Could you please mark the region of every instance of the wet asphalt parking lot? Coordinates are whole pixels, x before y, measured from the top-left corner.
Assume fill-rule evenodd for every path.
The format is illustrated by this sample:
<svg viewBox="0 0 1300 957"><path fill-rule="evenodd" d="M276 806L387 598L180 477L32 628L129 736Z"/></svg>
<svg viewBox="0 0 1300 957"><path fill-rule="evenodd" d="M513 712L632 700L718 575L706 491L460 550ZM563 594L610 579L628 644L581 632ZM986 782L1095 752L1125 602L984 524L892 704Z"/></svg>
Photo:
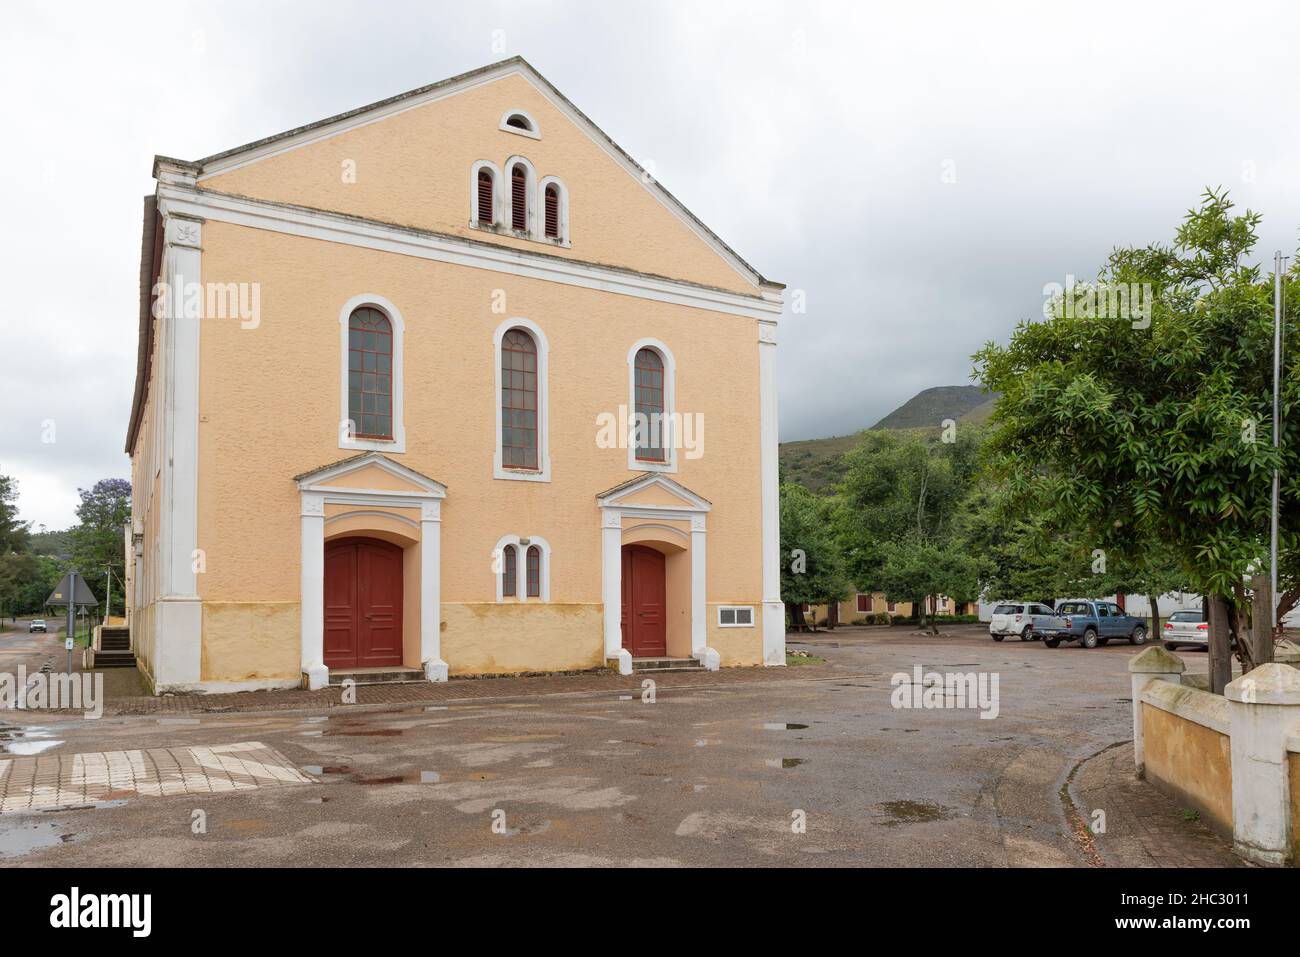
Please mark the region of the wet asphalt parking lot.
<svg viewBox="0 0 1300 957"><path fill-rule="evenodd" d="M1085 864L1066 827L1060 787L1081 759L1131 737L1127 661L1137 650L1123 643L1093 650L989 639L983 629L970 627L936 639L892 629L841 629L831 635L791 636L791 647L824 656L832 667L828 678L657 691L653 703L623 692L544 696L380 711L339 708L316 714L236 714L183 718L105 718L95 721L17 712L0 713L0 758L261 742L315 783L213 794L120 797L87 807L0 814L0 866L441 865L781 865L1016 866ZM981 719L979 709L895 708L891 677L927 671L998 675L997 718ZM1204 670L1203 657L1188 651L1189 670Z"/></svg>

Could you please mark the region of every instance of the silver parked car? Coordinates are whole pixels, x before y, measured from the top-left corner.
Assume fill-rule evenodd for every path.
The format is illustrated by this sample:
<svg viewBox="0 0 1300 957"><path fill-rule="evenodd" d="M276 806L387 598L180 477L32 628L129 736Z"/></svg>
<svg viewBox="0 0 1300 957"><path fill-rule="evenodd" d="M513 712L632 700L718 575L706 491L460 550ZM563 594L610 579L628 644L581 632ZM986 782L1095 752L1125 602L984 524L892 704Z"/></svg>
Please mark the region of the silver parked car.
<svg viewBox="0 0 1300 957"><path fill-rule="evenodd" d="M1172 651L1181 646L1187 646L1208 649L1209 629L1202 612L1193 610L1172 612L1164 625L1162 631L1163 646Z"/></svg>

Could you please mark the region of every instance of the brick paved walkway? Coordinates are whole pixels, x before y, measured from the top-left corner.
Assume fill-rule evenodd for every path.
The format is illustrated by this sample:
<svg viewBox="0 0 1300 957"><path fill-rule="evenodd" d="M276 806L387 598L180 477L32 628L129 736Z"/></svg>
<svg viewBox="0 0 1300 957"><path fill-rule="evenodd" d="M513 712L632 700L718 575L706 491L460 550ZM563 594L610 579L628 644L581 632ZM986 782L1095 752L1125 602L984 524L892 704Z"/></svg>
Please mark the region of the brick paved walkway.
<svg viewBox="0 0 1300 957"><path fill-rule="evenodd" d="M312 779L291 765L285 757L260 742L246 742L228 745L46 755L0 760L0 812L31 811L90 804L133 797L220 793L264 787L314 783Z"/></svg>
<svg viewBox="0 0 1300 957"><path fill-rule="evenodd" d="M1100 808L1106 812L1106 832L1092 838L1105 866L1116 867L1241 867L1247 865L1231 851L1231 841L1199 820L1190 820L1177 800L1135 776L1132 743L1128 742L1091 757L1079 767L1071 788L1072 799L1085 820L1091 821L1093 811Z"/></svg>
<svg viewBox="0 0 1300 957"><path fill-rule="evenodd" d="M607 671L562 675L515 676L492 678L455 678L443 683L423 682L356 686L356 705L421 704L450 701L599 692L641 693L643 679L653 678L657 690L818 679L852 679L866 676L821 665L803 665L777 668L751 667L723 669L715 672L677 672L623 676ZM343 705L341 687L332 687L316 691L292 690L112 698L105 705L105 715L182 714L326 709Z"/></svg>

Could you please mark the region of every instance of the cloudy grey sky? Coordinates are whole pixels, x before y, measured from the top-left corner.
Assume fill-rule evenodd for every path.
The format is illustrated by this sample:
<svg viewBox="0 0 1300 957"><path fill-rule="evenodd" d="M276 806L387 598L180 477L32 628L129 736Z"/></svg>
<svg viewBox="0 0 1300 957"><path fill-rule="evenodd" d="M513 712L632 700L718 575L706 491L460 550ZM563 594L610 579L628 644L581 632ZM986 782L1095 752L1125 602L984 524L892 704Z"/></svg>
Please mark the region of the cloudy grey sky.
<svg viewBox="0 0 1300 957"><path fill-rule="evenodd" d="M968 382L970 353L1041 309L1043 284L1092 274L1112 246L1165 240L1207 184L1227 186L1239 202L1265 214L1259 257L1296 249L1300 214L1300 126L1294 116L1300 10L1294 3L993 3L533 2L181 2L163 4L8 3L0 41L7 149L0 150L0 275L11 296L0 330L5 406L0 422L0 471L19 478L22 517L57 529L73 522L77 487L130 472L122 450L135 368L139 210L155 152L192 159L521 53L765 275L806 292L808 312L785 319L779 355L783 440L840 434L868 425L923 387ZM41 441L51 421L55 442Z"/></svg>

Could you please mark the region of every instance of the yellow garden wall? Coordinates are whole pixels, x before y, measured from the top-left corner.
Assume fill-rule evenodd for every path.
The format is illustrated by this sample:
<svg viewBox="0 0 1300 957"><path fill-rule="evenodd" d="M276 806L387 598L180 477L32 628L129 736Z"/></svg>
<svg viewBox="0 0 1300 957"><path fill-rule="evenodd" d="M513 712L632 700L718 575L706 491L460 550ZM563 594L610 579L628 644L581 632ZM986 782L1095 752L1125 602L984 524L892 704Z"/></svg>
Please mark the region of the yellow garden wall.
<svg viewBox="0 0 1300 957"><path fill-rule="evenodd" d="M1229 736L1144 702L1141 706L1145 757L1145 775L1148 780L1167 790L1201 812L1212 826L1226 834L1232 834L1231 742Z"/></svg>

